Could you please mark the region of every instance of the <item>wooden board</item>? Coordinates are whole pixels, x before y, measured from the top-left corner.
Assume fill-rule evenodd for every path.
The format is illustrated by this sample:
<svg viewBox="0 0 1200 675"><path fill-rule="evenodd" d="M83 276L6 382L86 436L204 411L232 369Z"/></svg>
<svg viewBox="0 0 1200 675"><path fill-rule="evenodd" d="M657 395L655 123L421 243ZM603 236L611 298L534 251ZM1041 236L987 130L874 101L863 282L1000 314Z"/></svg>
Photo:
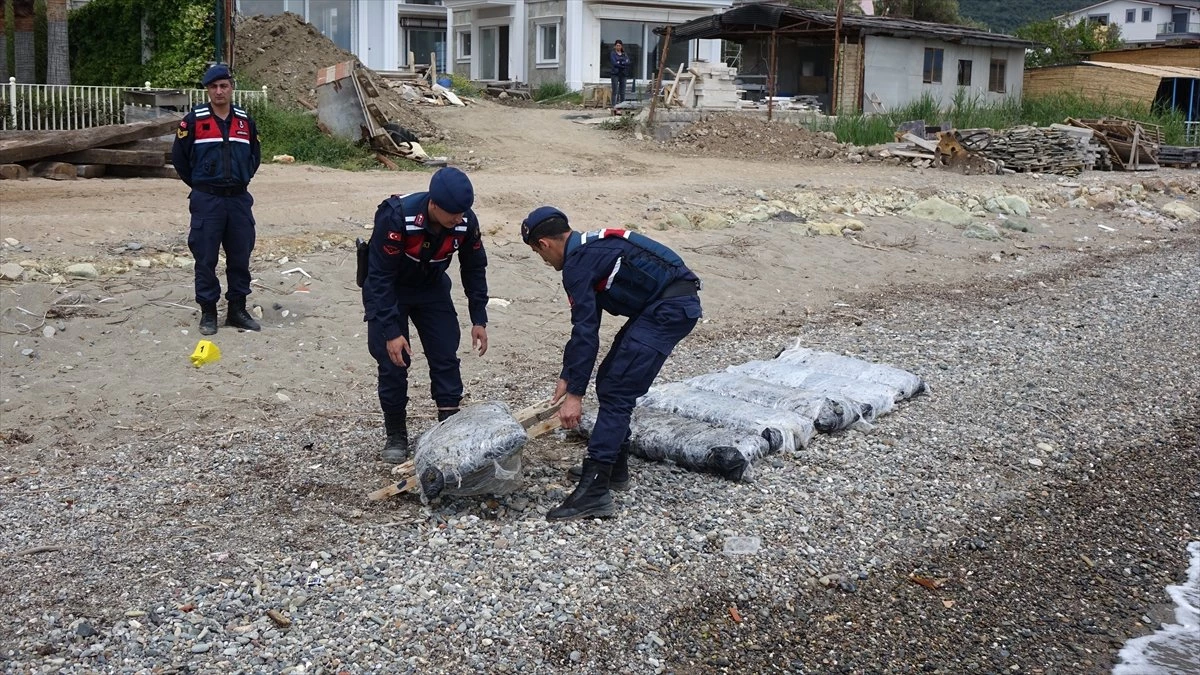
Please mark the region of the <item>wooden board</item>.
<svg viewBox="0 0 1200 675"><path fill-rule="evenodd" d="M38 134L27 138L17 137L0 140L0 164L34 160L98 147L158 137L173 132L182 117L171 117L120 125L110 125L85 129Z"/></svg>
<svg viewBox="0 0 1200 675"><path fill-rule="evenodd" d="M11 180L25 180L29 178L28 170L24 166L17 164L0 164L0 179Z"/></svg>
<svg viewBox="0 0 1200 675"><path fill-rule="evenodd" d="M163 151L126 150L101 148L94 148L51 157L50 160L81 164L91 164L160 167L164 166L166 162Z"/></svg>
<svg viewBox="0 0 1200 675"><path fill-rule="evenodd" d="M28 170L32 176L45 178L55 180L73 180L77 177L75 165L69 163L49 161L42 161L31 165Z"/></svg>
<svg viewBox="0 0 1200 675"><path fill-rule="evenodd" d="M177 171L173 166L151 167L109 165L107 172L107 176L121 177L160 178L175 179L179 178Z"/></svg>

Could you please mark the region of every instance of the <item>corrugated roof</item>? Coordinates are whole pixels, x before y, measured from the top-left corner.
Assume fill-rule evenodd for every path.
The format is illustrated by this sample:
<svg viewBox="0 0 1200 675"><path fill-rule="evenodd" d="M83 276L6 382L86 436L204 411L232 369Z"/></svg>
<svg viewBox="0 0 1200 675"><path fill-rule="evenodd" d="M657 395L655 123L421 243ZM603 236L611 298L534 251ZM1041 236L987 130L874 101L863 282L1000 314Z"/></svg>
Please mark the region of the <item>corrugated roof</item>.
<svg viewBox="0 0 1200 675"><path fill-rule="evenodd" d="M1159 66L1093 61L1083 61L1083 65L1095 66L1136 73L1146 74L1166 78L1200 78L1200 68L1191 68L1172 66Z"/></svg>
<svg viewBox="0 0 1200 675"><path fill-rule="evenodd" d="M733 8L721 14L703 17L672 27L672 38L682 40L714 38L734 39L747 37L751 34L776 30L783 33L822 32L833 30L836 19L835 14L764 3L756 3ZM931 38L954 43L995 46L1031 47L1034 43L1011 36L962 26L888 17L848 15L843 17L842 30L870 35ZM666 31L661 28L655 31L660 34Z"/></svg>

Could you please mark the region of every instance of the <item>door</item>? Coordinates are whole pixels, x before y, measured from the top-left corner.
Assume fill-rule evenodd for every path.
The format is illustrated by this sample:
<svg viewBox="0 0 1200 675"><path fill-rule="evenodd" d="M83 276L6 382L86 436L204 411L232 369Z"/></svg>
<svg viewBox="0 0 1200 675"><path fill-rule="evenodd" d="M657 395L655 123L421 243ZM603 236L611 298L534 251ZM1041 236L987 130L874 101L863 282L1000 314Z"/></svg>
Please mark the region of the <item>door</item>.
<svg viewBox="0 0 1200 675"><path fill-rule="evenodd" d="M498 46L497 50L498 72L498 79L502 81L506 81L510 79L509 68L509 26L501 26L498 30Z"/></svg>
<svg viewBox="0 0 1200 675"><path fill-rule="evenodd" d="M497 76L498 54L498 29L494 27L480 28L479 71L479 80L495 80Z"/></svg>

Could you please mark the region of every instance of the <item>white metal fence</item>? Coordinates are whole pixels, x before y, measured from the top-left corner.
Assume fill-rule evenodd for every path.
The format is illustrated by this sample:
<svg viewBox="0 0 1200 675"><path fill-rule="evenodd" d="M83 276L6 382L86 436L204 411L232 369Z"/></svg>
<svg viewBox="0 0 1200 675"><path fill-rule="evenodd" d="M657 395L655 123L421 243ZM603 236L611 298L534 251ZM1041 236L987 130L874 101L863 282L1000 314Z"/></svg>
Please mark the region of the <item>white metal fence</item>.
<svg viewBox="0 0 1200 675"><path fill-rule="evenodd" d="M6 86L0 87L0 130L69 130L124 123L126 106L125 92L151 89L151 82L146 82L143 88L133 87L57 85L17 83L15 77L10 77ZM267 87L260 90L234 90L233 103L240 106L267 101ZM191 106L208 100L205 89L180 89L188 98Z"/></svg>

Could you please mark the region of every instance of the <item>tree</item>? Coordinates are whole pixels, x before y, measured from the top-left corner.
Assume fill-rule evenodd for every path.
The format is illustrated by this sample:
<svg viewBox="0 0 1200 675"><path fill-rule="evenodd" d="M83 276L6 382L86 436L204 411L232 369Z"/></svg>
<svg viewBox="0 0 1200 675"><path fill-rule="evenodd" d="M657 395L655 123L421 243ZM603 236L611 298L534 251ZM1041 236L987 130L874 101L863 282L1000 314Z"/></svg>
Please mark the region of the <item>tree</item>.
<svg viewBox="0 0 1200 675"><path fill-rule="evenodd" d="M1072 24L1057 20L1048 20L1029 23L1016 29L1015 35L1020 38L1039 43L1026 54L1026 68L1078 63L1082 54L1117 48L1123 45L1118 24L1104 25L1083 21Z"/></svg>
<svg viewBox="0 0 1200 675"><path fill-rule="evenodd" d="M65 85L70 83L70 61L68 37L68 0L46 0L47 28L47 67L46 80L48 84Z"/></svg>
<svg viewBox="0 0 1200 675"><path fill-rule="evenodd" d="M9 61L8 54L7 26L8 20L8 0L0 0L0 77L1 83L7 83L9 75L8 65Z"/></svg>
<svg viewBox="0 0 1200 675"><path fill-rule="evenodd" d="M876 15L950 24L959 24L963 22L959 12L959 5L958 0L878 0L875 4Z"/></svg>
<svg viewBox="0 0 1200 675"><path fill-rule="evenodd" d="M837 9L838 0L789 0L789 5L799 9L808 9L835 13ZM862 10L858 0L843 0L844 4L843 13L847 15L862 15Z"/></svg>
<svg viewBox="0 0 1200 675"><path fill-rule="evenodd" d="M16 78L20 82L31 83L35 81L36 74L35 59L34 14L34 0L10 0L13 4L14 36L14 69Z"/></svg>

